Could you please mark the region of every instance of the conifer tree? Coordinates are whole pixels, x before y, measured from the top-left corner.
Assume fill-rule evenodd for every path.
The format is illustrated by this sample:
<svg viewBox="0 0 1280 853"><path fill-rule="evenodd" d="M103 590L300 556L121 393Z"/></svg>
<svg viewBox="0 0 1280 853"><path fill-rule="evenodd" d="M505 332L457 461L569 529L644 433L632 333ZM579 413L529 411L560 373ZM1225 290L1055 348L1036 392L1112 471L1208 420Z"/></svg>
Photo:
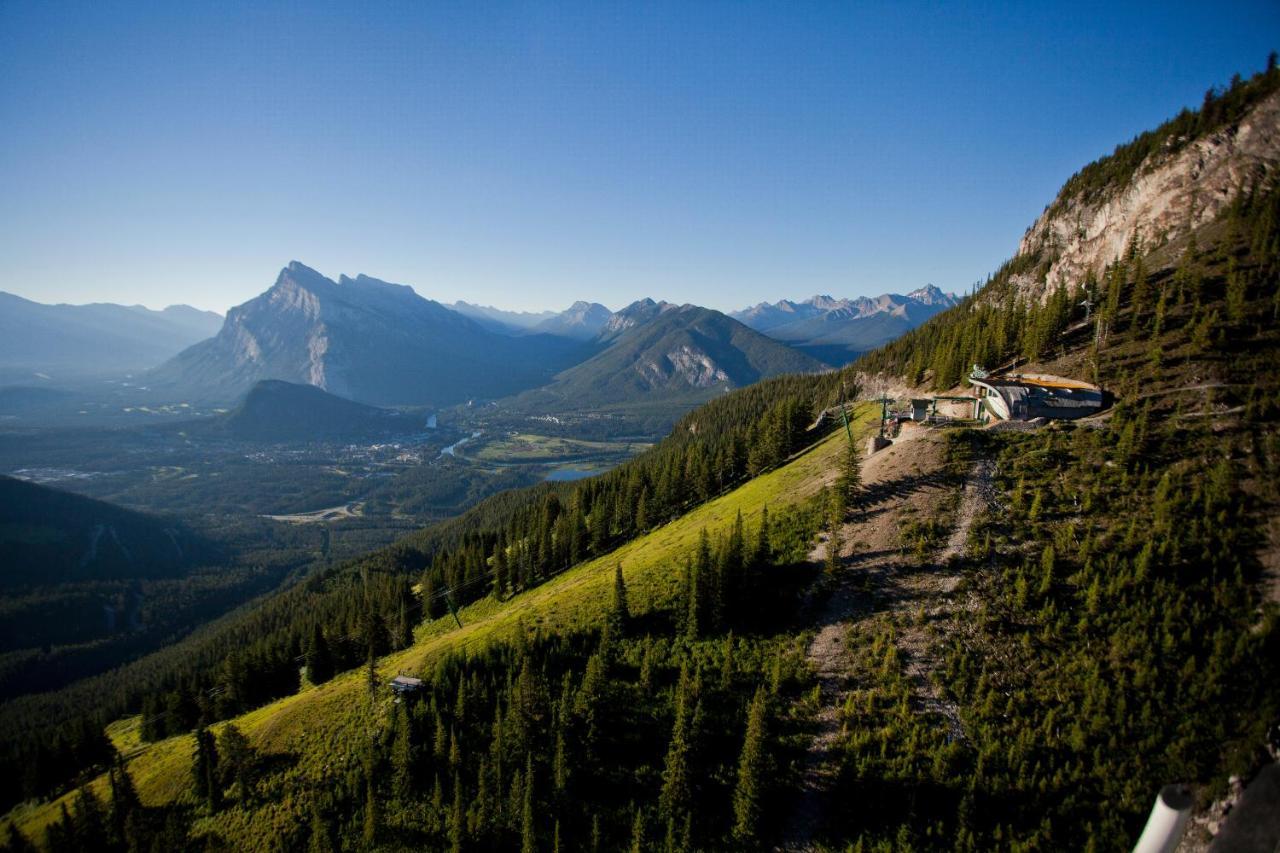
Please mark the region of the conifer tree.
<svg viewBox="0 0 1280 853"><path fill-rule="evenodd" d="M455 772L453 786L453 799L449 821L449 833L450 853L462 853L465 835L465 814L463 802L463 788L460 775Z"/></svg>
<svg viewBox="0 0 1280 853"><path fill-rule="evenodd" d="M21 831L17 826L11 824L9 828L9 835L4 847L5 853L37 853L37 848Z"/></svg>
<svg viewBox="0 0 1280 853"><path fill-rule="evenodd" d="M724 641L724 649L722 659L720 689L726 692L731 688L734 671L734 639L733 632L730 631Z"/></svg>
<svg viewBox="0 0 1280 853"><path fill-rule="evenodd" d="M414 786L414 777L417 761L417 750L413 740L413 732L405 704L399 704L396 708L391 748L392 782L392 793L395 800L400 803L406 803L412 798Z"/></svg>
<svg viewBox="0 0 1280 853"><path fill-rule="evenodd" d="M493 579L492 596L500 601L506 597L509 583L508 576L508 562L506 552L505 540L501 537L495 546L492 561L494 580Z"/></svg>
<svg viewBox="0 0 1280 853"><path fill-rule="evenodd" d="M382 832L382 823L383 819L381 806L376 793L374 776L371 768L366 771L366 776L363 831L363 837L366 847L372 848L377 844Z"/></svg>
<svg viewBox="0 0 1280 853"><path fill-rule="evenodd" d="M553 760L553 786L557 797L563 797L567 788L569 776L569 762L565 740L563 724L558 722Z"/></svg>
<svg viewBox="0 0 1280 853"><path fill-rule="evenodd" d="M683 637L690 642L697 640L701 630L701 622L702 602L700 596L703 584L698 574L696 566L690 559L686 558L685 565L685 600L683 606Z"/></svg>
<svg viewBox="0 0 1280 853"><path fill-rule="evenodd" d="M612 603L609 620L616 638L620 638L624 635L630 619L630 612L627 599L627 590L620 561L615 567Z"/></svg>
<svg viewBox="0 0 1280 853"><path fill-rule="evenodd" d="M110 822L112 829L112 841L118 846L129 847L129 834L128 829L130 818L138 812L141 806L135 787L124 763L117 752L108 776L110 795Z"/></svg>
<svg viewBox="0 0 1280 853"><path fill-rule="evenodd" d="M860 503L862 495L861 460L855 444L851 441L847 441L836 486L838 492L845 511L856 506Z"/></svg>
<svg viewBox="0 0 1280 853"><path fill-rule="evenodd" d="M45 828L45 848L50 851L57 851L74 849L76 843L73 833L73 822L65 800L60 803L60 816Z"/></svg>
<svg viewBox="0 0 1280 853"><path fill-rule="evenodd" d="M689 760L689 710L683 698L678 698L673 733L664 764L663 783L659 800L659 816L671 826L686 813L691 802L691 786Z"/></svg>
<svg viewBox="0 0 1280 853"><path fill-rule="evenodd" d="M534 783L532 753L528 753L526 760L526 766L524 775L523 798L521 809L521 853L536 853L537 848L536 827L534 813Z"/></svg>
<svg viewBox="0 0 1280 853"><path fill-rule="evenodd" d="M218 757L213 735L201 724L195 732L195 753L192 765L192 776L193 788L198 798L204 801L211 810L216 810L220 806L221 792L218 780Z"/></svg>
<svg viewBox="0 0 1280 853"><path fill-rule="evenodd" d="M733 798L734 821L732 835L736 842L743 845L753 844L758 834L766 779L767 763L766 741L767 733L767 693L762 686L757 691L749 707L746 733L738 767L737 782Z"/></svg>
<svg viewBox="0 0 1280 853"><path fill-rule="evenodd" d="M336 853L336 848L334 844L332 822L320 805L317 797L313 802L309 848L309 853Z"/></svg>
<svg viewBox="0 0 1280 853"><path fill-rule="evenodd" d="M237 799L244 801L251 789L255 758L253 750L248 740L233 723L227 723L218 738L219 771L220 785L231 784L235 789Z"/></svg>
<svg viewBox="0 0 1280 853"><path fill-rule="evenodd" d="M72 834L78 850L85 851L102 850L107 837L107 823L101 803L88 787L84 786L78 790L75 800L75 810Z"/></svg>
<svg viewBox="0 0 1280 853"><path fill-rule="evenodd" d="M312 634L307 648L305 662L307 677L312 684L318 685L326 682L334 675L334 664L331 651L319 622L313 625Z"/></svg>
<svg viewBox="0 0 1280 853"><path fill-rule="evenodd" d="M367 648L366 671L366 688L371 699L375 697L379 684L379 680L376 665L376 656L374 647L371 643Z"/></svg>
<svg viewBox="0 0 1280 853"><path fill-rule="evenodd" d="M630 853L645 853L646 846L645 835L645 823L643 809L637 806L633 806L634 814L631 843L630 848Z"/></svg>
<svg viewBox="0 0 1280 853"><path fill-rule="evenodd" d="M1041 560L1041 579L1037 594L1042 598L1048 595L1053 586L1056 556L1053 545L1049 544L1043 549Z"/></svg>
<svg viewBox="0 0 1280 853"><path fill-rule="evenodd" d="M400 596L394 624L394 630L392 640L392 647L396 650L403 650L413 645L413 623L410 613L410 604L408 600L408 589Z"/></svg>
<svg viewBox="0 0 1280 853"><path fill-rule="evenodd" d="M772 551L770 536L770 524L768 506L767 504L762 507L760 523L757 534L757 538L751 564L757 569L762 568L770 562Z"/></svg>

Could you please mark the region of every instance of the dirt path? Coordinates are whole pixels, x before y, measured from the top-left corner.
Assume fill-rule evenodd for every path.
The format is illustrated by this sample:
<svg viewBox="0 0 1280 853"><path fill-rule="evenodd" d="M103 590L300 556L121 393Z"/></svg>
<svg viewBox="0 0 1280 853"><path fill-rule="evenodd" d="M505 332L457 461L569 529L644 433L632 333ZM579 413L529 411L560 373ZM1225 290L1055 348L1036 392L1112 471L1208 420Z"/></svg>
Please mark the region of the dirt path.
<svg viewBox="0 0 1280 853"><path fill-rule="evenodd" d="M789 851L822 850L817 841L828 805L827 798L839 768L840 710L851 689L846 641L850 628L867 619L889 612L901 626L895 638L913 688L914 704L923 713L937 713L947 720L954 737L964 737L956 708L939 693L931 677L938 663L928 625L956 607L951 598L960 577L949 568L952 557L962 554L973 521L991 500L993 464L982 460L968 474L954 511L947 506L956 500L956 484L945 476L942 435L920 428L907 428L893 446L864 461L863 478L867 497L855 521L844 528L841 568L829 582L830 595L814 608L817 633L805 654L818 679L820 696L815 735L805 756L799 799L779 849ZM922 560L902 551L899 529L910 518L925 519L951 510L956 522L940 552ZM810 559L825 560L826 541L816 546ZM927 619L917 618L923 608Z"/></svg>

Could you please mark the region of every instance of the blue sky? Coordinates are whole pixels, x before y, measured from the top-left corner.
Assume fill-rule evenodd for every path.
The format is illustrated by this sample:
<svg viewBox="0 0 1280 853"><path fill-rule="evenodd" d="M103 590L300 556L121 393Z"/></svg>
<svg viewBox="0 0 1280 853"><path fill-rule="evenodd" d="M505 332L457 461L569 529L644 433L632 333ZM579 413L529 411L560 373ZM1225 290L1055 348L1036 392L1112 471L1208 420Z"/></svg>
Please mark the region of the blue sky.
<svg viewBox="0 0 1280 853"><path fill-rule="evenodd" d="M1201 98L1207 87L1259 69L1280 40L1280 3L1110 4L718 3L209 3L73 3L3 0L0 17L0 288L40 301L184 302L221 311L266 289L282 265L296 258L330 275L363 273L412 285L425 296L523 309L558 308L585 297L616 308L644 295L726 309L777 298L902 292L929 283L960 291L998 266L1065 179L1080 166Z"/></svg>

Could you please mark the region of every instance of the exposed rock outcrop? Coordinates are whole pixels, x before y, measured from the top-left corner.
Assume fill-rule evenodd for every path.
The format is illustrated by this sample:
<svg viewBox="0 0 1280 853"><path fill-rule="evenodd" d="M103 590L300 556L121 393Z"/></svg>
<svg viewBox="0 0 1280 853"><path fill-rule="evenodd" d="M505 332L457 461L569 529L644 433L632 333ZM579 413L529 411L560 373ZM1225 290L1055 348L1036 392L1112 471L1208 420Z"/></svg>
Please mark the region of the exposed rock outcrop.
<svg viewBox="0 0 1280 853"><path fill-rule="evenodd" d="M1082 283L1091 271L1100 276L1104 268L1123 254L1131 240L1148 249L1185 234L1215 219L1241 192L1275 175L1280 162L1280 92L1275 92L1258 102L1241 120L1181 146L1185 140L1173 139L1165 149L1149 155L1124 186L1114 187L1097 198L1069 194L1070 183L1023 236L1017 255L1036 255L1050 261L1046 275L1022 272L1010 278L1023 298L1041 301L1060 287Z"/></svg>

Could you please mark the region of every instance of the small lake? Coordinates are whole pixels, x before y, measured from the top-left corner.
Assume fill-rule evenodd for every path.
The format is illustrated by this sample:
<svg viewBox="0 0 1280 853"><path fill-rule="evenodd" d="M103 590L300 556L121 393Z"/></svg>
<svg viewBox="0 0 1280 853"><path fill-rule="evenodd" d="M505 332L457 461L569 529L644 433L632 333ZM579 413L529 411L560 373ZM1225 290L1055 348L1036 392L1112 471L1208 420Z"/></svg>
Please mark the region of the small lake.
<svg viewBox="0 0 1280 853"><path fill-rule="evenodd" d="M558 482L563 481L572 481L582 479L593 476L601 472L595 470L591 470L571 468L560 468L549 473L544 479L548 481Z"/></svg>

